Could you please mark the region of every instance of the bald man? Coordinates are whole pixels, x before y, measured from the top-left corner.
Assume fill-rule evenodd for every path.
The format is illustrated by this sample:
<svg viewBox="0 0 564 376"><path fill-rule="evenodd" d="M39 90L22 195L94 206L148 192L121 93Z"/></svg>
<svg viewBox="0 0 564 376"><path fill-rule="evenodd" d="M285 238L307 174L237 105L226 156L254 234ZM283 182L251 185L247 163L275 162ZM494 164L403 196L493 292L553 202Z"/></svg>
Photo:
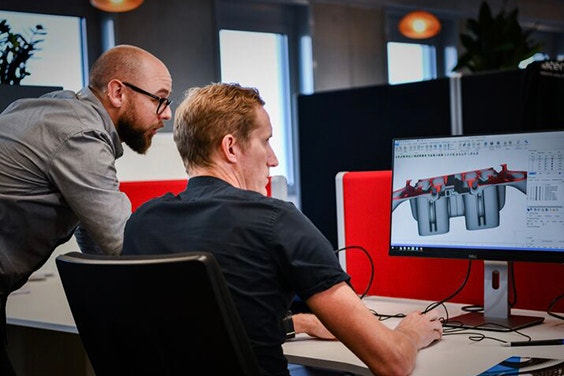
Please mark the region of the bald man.
<svg viewBox="0 0 564 376"><path fill-rule="evenodd" d="M166 66L149 52L134 46L120 45L109 50L99 57L91 68L88 86L77 93L70 91L57 91L36 99L25 99L14 102L0 116L0 376L13 374L5 349L5 304L8 295L23 285L32 273L43 265L57 246L67 241L78 226L77 239L83 252L121 253L125 223L131 213L131 205L128 199L119 189L114 161L123 154L122 142L138 153L144 153L150 146L153 135L172 117L169 98L172 88L172 79ZM335 337L312 315L293 315L294 331L328 339ZM86 234L88 241L82 242Z"/></svg>
<svg viewBox="0 0 564 376"><path fill-rule="evenodd" d="M5 334L5 305L8 294L22 286L33 272L43 265L56 247L69 239L79 224L89 235L104 254L120 254L122 249L124 225L131 212L131 205L127 197L119 191L119 183L116 175L115 160L123 155L123 142L136 152L143 153L149 148L153 136L171 116L169 95L172 89L171 75L165 65L149 52L135 46L121 45L109 50L99 57L91 68L88 86L77 93L65 90L53 92L36 99L23 99L15 101L0 116L0 334ZM0 375L14 374L5 355L3 335L0 339Z"/></svg>

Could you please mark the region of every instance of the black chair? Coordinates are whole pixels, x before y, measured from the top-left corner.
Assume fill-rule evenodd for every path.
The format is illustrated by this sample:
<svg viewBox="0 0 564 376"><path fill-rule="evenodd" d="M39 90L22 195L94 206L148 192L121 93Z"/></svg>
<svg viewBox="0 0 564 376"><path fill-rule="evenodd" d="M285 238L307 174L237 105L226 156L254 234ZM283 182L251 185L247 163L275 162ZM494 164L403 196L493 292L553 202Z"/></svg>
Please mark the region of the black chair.
<svg viewBox="0 0 564 376"><path fill-rule="evenodd" d="M114 375L185 375L198 374L221 375L260 375L259 367L219 267L213 255L206 253L189 253L169 255L129 256L103 256L73 252L56 257L56 262L63 285L80 337L97 376Z"/></svg>

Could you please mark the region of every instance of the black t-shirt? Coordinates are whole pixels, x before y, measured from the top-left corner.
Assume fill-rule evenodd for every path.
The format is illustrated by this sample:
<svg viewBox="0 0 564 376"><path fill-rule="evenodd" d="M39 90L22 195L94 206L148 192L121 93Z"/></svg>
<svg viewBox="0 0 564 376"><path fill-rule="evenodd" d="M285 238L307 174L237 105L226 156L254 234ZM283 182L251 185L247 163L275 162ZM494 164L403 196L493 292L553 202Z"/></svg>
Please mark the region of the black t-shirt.
<svg viewBox="0 0 564 376"><path fill-rule="evenodd" d="M169 194L150 201L135 211L126 225L123 254L141 254L204 251L213 253L221 267L233 298L261 366L268 375L288 375L287 362L283 354L281 345L285 339L285 331L281 324L290 303L295 294L304 300L350 278L341 268L331 244L301 212L291 203L264 196L256 192L238 189L219 179L211 177L196 177L190 179L186 190L177 196Z"/></svg>

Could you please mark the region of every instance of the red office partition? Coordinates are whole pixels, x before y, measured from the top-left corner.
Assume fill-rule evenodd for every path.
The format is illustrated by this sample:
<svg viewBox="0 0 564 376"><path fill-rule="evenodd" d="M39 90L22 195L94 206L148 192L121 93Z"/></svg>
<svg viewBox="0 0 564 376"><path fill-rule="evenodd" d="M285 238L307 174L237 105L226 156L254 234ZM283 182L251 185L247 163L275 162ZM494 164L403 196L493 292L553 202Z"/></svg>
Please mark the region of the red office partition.
<svg viewBox="0 0 564 376"><path fill-rule="evenodd" d="M469 260L388 256L391 188L391 171L362 171L360 172L340 172L336 178L338 230L339 247L350 246L361 246L369 252L374 264L374 276L369 295L374 295L438 301L448 296L461 285L465 277ZM553 299L564 292L564 265L543 263L514 262L517 293L516 308L545 310ZM350 249L341 257L341 261L346 270L352 277L352 285L358 293L362 293L368 284L371 271L368 259L361 251ZM472 271L467 286L451 301L463 303L483 305L483 261L473 260ZM564 303L560 303L555 309L561 312L564 308Z"/></svg>
<svg viewBox="0 0 564 376"><path fill-rule="evenodd" d="M267 189L267 196L277 198L283 200L288 200L288 191L287 180L284 176L280 175L274 175L270 176L266 187Z"/></svg>
<svg viewBox="0 0 564 376"><path fill-rule="evenodd" d="M189 179L173 179L171 180L130 181L120 183L120 190L126 194L130 200L132 205L132 211L136 210L139 206L149 200L163 195L168 192L177 194L185 190ZM285 200L287 199L287 182L284 176L275 175L270 177L267 186L267 195L273 197Z"/></svg>
<svg viewBox="0 0 564 376"><path fill-rule="evenodd" d="M163 195L169 192L177 194L186 189L188 179L179 179L175 180L162 180L140 181L136 181L120 182L120 190L126 194L130 200L132 205L132 211L134 211L145 202L149 200Z"/></svg>

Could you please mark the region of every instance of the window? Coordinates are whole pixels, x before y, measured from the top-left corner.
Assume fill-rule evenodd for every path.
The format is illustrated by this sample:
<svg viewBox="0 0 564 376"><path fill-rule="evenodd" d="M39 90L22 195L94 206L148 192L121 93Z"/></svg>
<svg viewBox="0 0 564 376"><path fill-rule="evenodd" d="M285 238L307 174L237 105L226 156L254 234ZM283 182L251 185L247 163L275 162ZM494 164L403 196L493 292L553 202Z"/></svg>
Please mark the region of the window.
<svg viewBox="0 0 564 376"><path fill-rule="evenodd" d="M398 9L386 13L386 22L388 26L387 60L388 68L388 83L393 84L415 82L449 76L453 75L452 68L457 64L458 27L458 22L448 16L435 13L441 23L441 31L435 37L424 39L410 39L401 34L397 26L407 11Z"/></svg>
<svg viewBox="0 0 564 376"><path fill-rule="evenodd" d="M426 80L436 78L436 64L435 47L421 44L390 42L387 44L388 62L388 82L391 84L398 84Z"/></svg>
<svg viewBox="0 0 564 376"><path fill-rule="evenodd" d="M244 86L256 87L266 103L265 108L269 114L273 129L271 144L279 160L279 165L271 170L271 175L284 175L289 181L293 181L291 138L292 130L288 111L290 107L288 101L289 95L287 37L283 34L229 30L220 30L221 78L222 82L237 82Z"/></svg>
<svg viewBox="0 0 564 376"><path fill-rule="evenodd" d="M453 69L456 65L458 61L457 50L454 46L448 46L444 48L445 70L445 76L451 76L454 74Z"/></svg>
<svg viewBox="0 0 564 376"><path fill-rule="evenodd" d="M61 86L65 89L76 91L83 87L86 81L85 71L84 40L85 41L83 20L79 17L61 16L27 13L0 11L0 19L6 19L13 33L18 33L28 38L31 34L29 30L39 24L45 29L47 33L38 45L39 50L35 52L28 62L27 70L32 74L22 79L21 85L50 86Z"/></svg>
<svg viewBox="0 0 564 376"><path fill-rule="evenodd" d="M296 94L309 92L312 88L312 63L305 58L311 57L311 42L309 30L309 13L307 5L270 4L251 2L236 2L229 0L217 0L218 38L220 57L221 80L238 82L243 85L257 87L264 99L273 125L273 136L271 143L279 160L279 166L271 170L271 174L285 176L288 182L288 194L298 207L300 201L298 163Z"/></svg>

